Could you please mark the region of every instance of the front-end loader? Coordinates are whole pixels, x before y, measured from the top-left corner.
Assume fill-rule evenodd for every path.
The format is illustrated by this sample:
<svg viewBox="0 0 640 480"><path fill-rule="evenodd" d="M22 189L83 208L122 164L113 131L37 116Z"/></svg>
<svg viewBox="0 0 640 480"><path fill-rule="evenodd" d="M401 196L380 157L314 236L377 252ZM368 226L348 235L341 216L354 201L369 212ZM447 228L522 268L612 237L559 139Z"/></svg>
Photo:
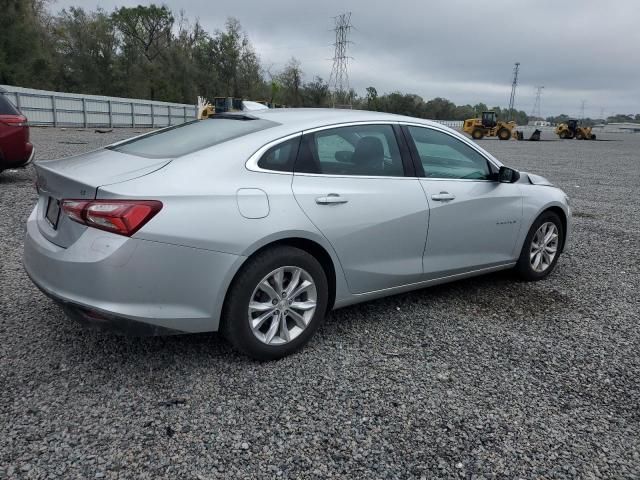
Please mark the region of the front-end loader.
<svg viewBox="0 0 640 480"><path fill-rule="evenodd" d="M474 118L465 120L463 126L463 131L472 136L472 139L479 140L485 137L492 137L496 136L501 140L508 140L513 137L517 137L516 128L518 127L514 121L505 122L497 120L496 113L492 111L482 112L481 118Z"/></svg>
<svg viewBox="0 0 640 480"><path fill-rule="evenodd" d="M572 139L574 138L580 140L596 140L596 135L592 133L592 128L590 127L580 126L578 121L574 119L570 119L565 123L561 123L556 127L555 132L561 139Z"/></svg>

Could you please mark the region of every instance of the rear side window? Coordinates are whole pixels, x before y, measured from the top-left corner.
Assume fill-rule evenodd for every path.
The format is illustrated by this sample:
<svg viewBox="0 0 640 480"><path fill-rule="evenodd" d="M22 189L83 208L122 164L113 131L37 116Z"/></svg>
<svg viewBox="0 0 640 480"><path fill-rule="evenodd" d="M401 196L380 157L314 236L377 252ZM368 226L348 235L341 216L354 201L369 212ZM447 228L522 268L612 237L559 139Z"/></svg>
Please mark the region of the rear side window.
<svg viewBox="0 0 640 480"><path fill-rule="evenodd" d="M296 137L296 138L283 142L267 150L258 162L258 166L264 169L283 172L293 172L293 164L298 151L300 137Z"/></svg>
<svg viewBox="0 0 640 480"><path fill-rule="evenodd" d="M173 158L181 156L259 131L279 125L275 122L267 120L240 116L236 118L214 116L210 119L193 121L157 131L108 148L115 151L148 158Z"/></svg>
<svg viewBox="0 0 640 480"><path fill-rule="evenodd" d="M20 112L13 105L5 96L5 95L0 93L0 115L20 115Z"/></svg>

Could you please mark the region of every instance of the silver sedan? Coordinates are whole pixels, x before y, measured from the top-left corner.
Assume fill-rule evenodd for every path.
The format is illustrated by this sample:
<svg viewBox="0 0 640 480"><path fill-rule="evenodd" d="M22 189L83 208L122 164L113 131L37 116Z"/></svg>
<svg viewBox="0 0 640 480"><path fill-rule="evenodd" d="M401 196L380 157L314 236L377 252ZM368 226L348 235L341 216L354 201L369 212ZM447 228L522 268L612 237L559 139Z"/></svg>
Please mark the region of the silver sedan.
<svg viewBox="0 0 640 480"><path fill-rule="evenodd" d="M571 218L568 197L542 177L510 169L466 137L440 124L414 118L364 111L305 109L279 110L216 115L209 119L166 128L75 157L36 163L39 200L28 221L23 264L37 286L63 306L68 315L90 325L105 326L128 334L155 334L220 331L241 351L260 360L285 356L307 343L329 310L384 296L504 269L513 269L526 280L541 280L552 272L570 234Z"/></svg>

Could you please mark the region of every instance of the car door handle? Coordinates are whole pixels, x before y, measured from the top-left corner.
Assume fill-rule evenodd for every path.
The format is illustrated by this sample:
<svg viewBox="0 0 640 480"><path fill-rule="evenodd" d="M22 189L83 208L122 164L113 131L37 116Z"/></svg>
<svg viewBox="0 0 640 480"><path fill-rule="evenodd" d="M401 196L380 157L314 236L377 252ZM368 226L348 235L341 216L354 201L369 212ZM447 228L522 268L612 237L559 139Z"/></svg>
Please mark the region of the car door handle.
<svg viewBox="0 0 640 480"><path fill-rule="evenodd" d="M431 198L435 201L447 201L454 200L456 196L447 192L441 192L438 194L433 194Z"/></svg>
<svg viewBox="0 0 640 480"><path fill-rule="evenodd" d="M342 197L338 194L332 193L325 196L315 198L316 203L320 205L343 204L349 201L345 198Z"/></svg>

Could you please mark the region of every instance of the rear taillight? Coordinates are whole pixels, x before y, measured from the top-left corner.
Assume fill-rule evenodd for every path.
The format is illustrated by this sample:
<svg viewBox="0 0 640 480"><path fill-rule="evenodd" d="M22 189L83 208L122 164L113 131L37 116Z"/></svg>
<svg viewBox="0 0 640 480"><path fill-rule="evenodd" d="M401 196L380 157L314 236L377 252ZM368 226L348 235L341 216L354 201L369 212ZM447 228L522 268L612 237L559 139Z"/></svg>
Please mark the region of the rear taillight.
<svg viewBox="0 0 640 480"><path fill-rule="evenodd" d="M162 207L161 201L149 200L81 200L67 199L62 201L61 208L70 219L85 225L107 231L127 236L131 236L159 212Z"/></svg>
<svg viewBox="0 0 640 480"><path fill-rule="evenodd" d="M5 126L20 127L27 126L28 122L26 117L22 115L0 115L0 123L7 125Z"/></svg>

